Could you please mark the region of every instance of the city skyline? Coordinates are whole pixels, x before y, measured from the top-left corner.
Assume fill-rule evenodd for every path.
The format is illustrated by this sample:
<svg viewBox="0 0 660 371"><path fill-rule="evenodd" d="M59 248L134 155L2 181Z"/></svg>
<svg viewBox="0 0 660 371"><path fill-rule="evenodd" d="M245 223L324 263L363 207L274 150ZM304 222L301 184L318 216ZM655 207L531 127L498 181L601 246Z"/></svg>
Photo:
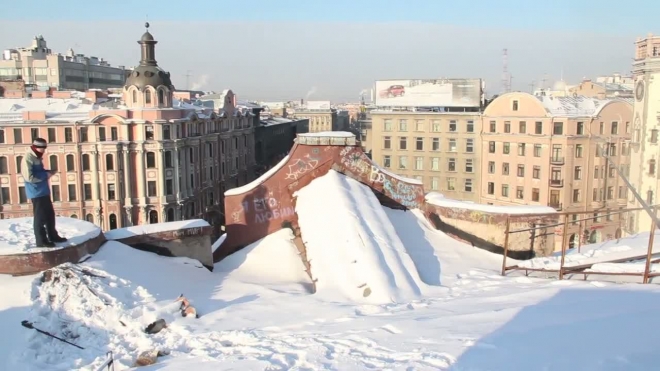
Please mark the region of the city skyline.
<svg viewBox="0 0 660 371"><path fill-rule="evenodd" d="M501 10L516 6L521 2L510 0L496 11L491 5L481 6L470 16L448 18L475 5L472 1L443 10L435 24L427 15L439 6L426 1L418 2L419 15L396 5L383 5L369 13L364 10L376 3L367 2L348 8L340 1L331 9L325 4L308 5L292 1L275 6L262 1L242 3L242 7L254 7L254 11L240 11L236 4L223 3L221 9L211 3L206 4L209 9L191 26L188 15L175 12L168 6L153 7L143 4L132 6L132 12L120 22L116 13L93 5L81 11L62 14L60 9L67 9L67 1L41 6L44 13L59 21L45 20L35 23L36 27L25 27L23 19L34 16L18 6L3 15L9 19L0 23L0 49L28 46L34 35L42 34L54 52L64 53L71 47L78 53L102 57L114 65L131 66L136 57L136 51L128 47L143 28L144 20L148 18L153 32L159 41L157 60L171 75L176 88L213 90L232 89L240 99L265 100L317 99L337 102L357 100L361 91L372 88L375 80L406 78L484 78L488 95L500 93L502 73L502 48L508 48L513 90L530 91L532 82L538 87L546 74L548 87L562 76L568 83L578 83L585 77L593 78L614 73L629 74L634 40L653 31L650 14L636 17L624 33L613 33L611 28L627 19L628 15L611 14L598 7L584 14L585 5L560 6L568 3L521 7L516 14ZM541 13L546 16L532 25L528 20ZM554 29L547 19L557 19ZM217 15L215 22L207 19L213 14ZM649 2L650 9L659 6Z"/></svg>

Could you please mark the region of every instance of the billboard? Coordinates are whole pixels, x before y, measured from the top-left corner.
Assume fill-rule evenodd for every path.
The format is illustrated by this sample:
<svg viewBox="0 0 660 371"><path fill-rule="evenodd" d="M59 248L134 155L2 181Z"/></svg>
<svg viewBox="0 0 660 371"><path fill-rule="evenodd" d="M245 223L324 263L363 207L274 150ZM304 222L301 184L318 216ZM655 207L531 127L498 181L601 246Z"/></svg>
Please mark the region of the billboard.
<svg viewBox="0 0 660 371"><path fill-rule="evenodd" d="M375 102L376 106L405 107L481 107L482 89L482 79L418 79L416 80L380 80L375 82Z"/></svg>
<svg viewBox="0 0 660 371"><path fill-rule="evenodd" d="M306 106L307 110L330 110L331 106L331 105L330 101L307 101Z"/></svg>

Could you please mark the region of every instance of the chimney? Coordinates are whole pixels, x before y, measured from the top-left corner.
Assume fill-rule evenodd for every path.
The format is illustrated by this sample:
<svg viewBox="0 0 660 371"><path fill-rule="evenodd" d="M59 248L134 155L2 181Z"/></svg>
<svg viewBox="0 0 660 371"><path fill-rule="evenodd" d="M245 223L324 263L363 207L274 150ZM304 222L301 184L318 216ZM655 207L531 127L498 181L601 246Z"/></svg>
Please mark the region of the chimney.
<svg viewBox="0 0 660 371"><path fill-rule="evenodd" d="M304 99L301 99L300 101L300 105L303 106L304 104Z"/></svg>

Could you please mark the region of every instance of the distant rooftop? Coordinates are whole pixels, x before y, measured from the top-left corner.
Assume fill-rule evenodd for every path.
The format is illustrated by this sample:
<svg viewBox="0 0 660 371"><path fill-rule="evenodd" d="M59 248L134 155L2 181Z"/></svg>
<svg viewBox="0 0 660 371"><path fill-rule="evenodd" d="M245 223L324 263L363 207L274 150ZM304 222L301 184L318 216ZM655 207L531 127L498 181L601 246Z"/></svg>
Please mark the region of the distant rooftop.
<svg viewBox="0 0 660 371"><path fill-rule="evenodd" d="M569 117L584 117L593 116L608 103L612 101L623 101L632 104L634 99L630 98L606 99L600 99L581 96L572 97L572 96L561 97L539 96L535 96L544 106L548 114L552 116Z"/></svg>

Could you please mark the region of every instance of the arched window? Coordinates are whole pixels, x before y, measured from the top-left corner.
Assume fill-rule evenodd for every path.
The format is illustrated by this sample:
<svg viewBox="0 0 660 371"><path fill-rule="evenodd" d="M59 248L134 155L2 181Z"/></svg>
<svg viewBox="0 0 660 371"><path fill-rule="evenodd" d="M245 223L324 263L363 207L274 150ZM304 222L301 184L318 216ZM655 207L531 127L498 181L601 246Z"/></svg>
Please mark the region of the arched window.
<svg viewBox="0 0 660 371"><path fill-rule="evenodd" d="M150 105L152 100L151 93L152 95L151 90L147 89L144 93L145 95L145 103Z"/></svg>
<svg viewBox="0 0 660 371"><path fill-rule="evenodd" d="M110 230L117 229L117 218L115 214L113 213L109 215L109 228Z"/></svg>
<svg viewBox="0 0 660 371"><path fill-rule="evenodd" d="M159 105L163 105L165 104L164 95L164 91L163 89L159 89L158 92L158 101Z"/></svg>
<svg viewBox="0 0 660 371"><path fill-rule="evenodd" d="M85 171L89 171L90 169L90 158L89 154L83 154L82 157L82 170Z"/></svg>
<svg viewBox="0 0 660 371"><path fill-rule="evenodd" d="M74 155L70 154L66 156L66 165L67 171L75 171L75 166Z"/></svg>
<svg viewBox="0 0 660 371"><path fill-rule="evenodd" d="M167 211L167 222L175 221L175 213L173 208L169 208Z"/></svg>
<svg viewBox="0 0 660 371"><path fill-rule="evenodd" d="M147 152L146 154L146 158L147 168L154 168L156 167L156 163L155 154L154 152Z"/></svg>
<svg viewBox="0 0 660 371"><path fill-rule="evenodd" d="M16 170L17 174L20 174L22 170L22 164L23 156L17 156L16 159Z"/></svg>
<svg viewBox="0 0 660 371"><path fill-rule="evenodd" d="M72 214L70 217L70 218L77 219L78 219L78 216L76 214Z"/></svg>
<svg viewBox="0 0 660 371"><path fill-rule="evenodd" d="M114 156L111 154L106 154L105 161L106 159L106 170L110 171L114 170Z"/></svg>
<svg viewBox="0 0 660 371"><path fill-rule="evenodd" d="M132 92L132 99L133 103L137 103L138 99L137 96L137 92L138 91L134 90Z"/></svg>
<svg viewBox="0 0 660 371"><path fill-rule="evenodd" d="M49 157L50 169L50 170L57 171L59 170L58 165L58 156L56 155L52 155Z"/></svg>
<svg viewBox="0 0 660 371"><path fill-rule="evenodd" d="M92 223L94 223L94 218L92 214L90 213L88 213L85 218L86 221Z"/></svg>
<svg viewBox="0 0 660 371"><path fill-rule="evenodd" d="M151 210L149 213L149 224L157 224L158 222L158 214L156 210Z"/></svg>

